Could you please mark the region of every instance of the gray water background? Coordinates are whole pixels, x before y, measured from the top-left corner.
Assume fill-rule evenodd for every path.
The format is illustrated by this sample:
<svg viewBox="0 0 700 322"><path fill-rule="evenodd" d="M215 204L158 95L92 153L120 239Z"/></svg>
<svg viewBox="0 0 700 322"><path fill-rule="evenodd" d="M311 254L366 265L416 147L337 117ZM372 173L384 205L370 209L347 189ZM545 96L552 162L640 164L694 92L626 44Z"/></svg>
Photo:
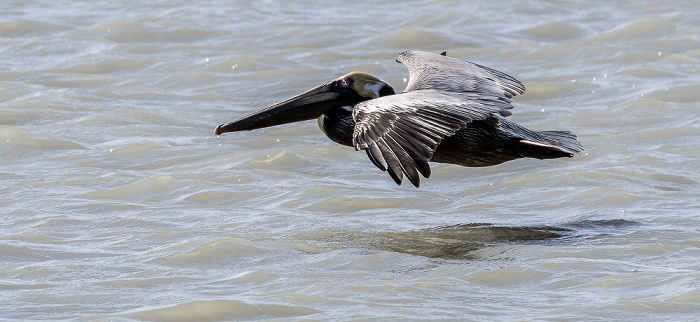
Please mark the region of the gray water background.
<svg viewBox="0 0 700 322"><path fill-rule="evenodd" d="M107 320L196 321L264 319L357 320L695 320L700 313L700 7L698 1L337 1L323 4L309 1L3 1L0 10L0 320ZM433 164L433 175L418 188L396 185L361 153L328 141L313 121L214 137L214 127L354 70L371 73L402 89L409 73L393 57L403 50L447 51L449 55L501 70L521 80L529 91L516 99L513 120L534 130L570 130L578 134L588 152L569 160L519 160L486 169Z"/></svg>

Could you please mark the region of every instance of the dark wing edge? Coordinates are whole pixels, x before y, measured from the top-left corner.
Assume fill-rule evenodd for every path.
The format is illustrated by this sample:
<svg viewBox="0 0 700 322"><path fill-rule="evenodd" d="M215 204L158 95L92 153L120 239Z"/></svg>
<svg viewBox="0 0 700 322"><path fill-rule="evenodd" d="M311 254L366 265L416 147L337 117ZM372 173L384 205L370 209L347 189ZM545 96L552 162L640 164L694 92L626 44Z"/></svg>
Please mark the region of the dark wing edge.
<svg viewBox="0 0 700 322"><path fill-rule="evenodd" d="M395 182L400 185L404 176L417 188L420 184L420 174L427 179L431 173L428 162L444 137L452 135L471 121L510 115L509 104L498 97L475 93L452 93L433 90L419 90L366 101L356 105L353 110L353 118L356 123L353 135L353 144L357 150L365 150L373 164L383 171L387 171Z"/></svg>
<svg viewBox="0 0 700 322"><path fill-rule="evenodd" d="M522 94L526 91L523 84L512 76L494 69L443 55L419 51L408 51L400 53L395 60L405 65L409 71L409 80L405 92L423 89L434 89L457 92L471 92L471 91L497 94L507 98Z"/></svg>

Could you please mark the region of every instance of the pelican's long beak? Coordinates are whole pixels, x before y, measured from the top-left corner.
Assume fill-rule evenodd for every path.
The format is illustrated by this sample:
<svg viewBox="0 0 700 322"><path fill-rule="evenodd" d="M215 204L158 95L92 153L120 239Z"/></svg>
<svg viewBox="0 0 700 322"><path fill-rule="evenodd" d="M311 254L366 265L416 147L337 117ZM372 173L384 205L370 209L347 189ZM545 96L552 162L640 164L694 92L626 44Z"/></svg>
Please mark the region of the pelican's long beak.
<svg viewBox="0 0 700 322"><path fill-rule="evenodd" d="M236 131L251 130L295 122L309 120L316 118L329 109L337 106L350 105L354 105L358 100L351 100L345 93L334 90L333 82L319 86L286 100L255 112L230 123L222 124L216 127L215 134L219 135L223 133Z"/></svg>

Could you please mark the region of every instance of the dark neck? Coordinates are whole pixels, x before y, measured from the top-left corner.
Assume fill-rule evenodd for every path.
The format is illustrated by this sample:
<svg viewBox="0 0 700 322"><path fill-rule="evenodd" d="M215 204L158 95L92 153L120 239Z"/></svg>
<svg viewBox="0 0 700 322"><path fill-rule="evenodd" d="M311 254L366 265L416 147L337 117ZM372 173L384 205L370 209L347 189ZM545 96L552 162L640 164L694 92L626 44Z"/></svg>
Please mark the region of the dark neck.
<svg viewBox="0 0 700 322"><path fill-rule="evenodd" d="M355 123L352 117L351 107L347 106L348 107L339 107L330 109L318 118L318 125L328 138L337 143L352 147L353 145L353 135Z"/></svg>

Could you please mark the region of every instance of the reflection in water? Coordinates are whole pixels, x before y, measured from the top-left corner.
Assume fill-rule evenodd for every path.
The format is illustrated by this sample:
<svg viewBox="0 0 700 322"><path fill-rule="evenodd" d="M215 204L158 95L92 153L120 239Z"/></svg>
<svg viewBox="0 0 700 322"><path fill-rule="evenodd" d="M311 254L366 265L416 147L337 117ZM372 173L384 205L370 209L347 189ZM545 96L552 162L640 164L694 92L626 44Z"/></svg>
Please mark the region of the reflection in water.
<svg viewBox="0 0 700 322"><path fill-rule="evenodd" d="M613 229L619 233L620 229L639 225L639 222L623 219L610 219L608 220L582 220L569 223L565 226L579 229L584 230L603 230L603 231L607 228Z"/></svg>
<svg viewBox="0 0 700 322"><path fill-rule="evenodd" d="M484 259L486 253L480 251L486 248L506 244L512 245L521 244L547 244L557 241L570 240L570 238L613 233L621 228L637 225L637 222L620 219L591 221L587 220L572 222L558 227L554 226L501 226L485 223L478 223L441 226L403 232L365 232L335 231L315 232L309 239L322 241L338 248L351 247L388 251L432 258L447 259Z"/></svg>
<svg viewBox="0 0 700 322"><path fill-rule="evenodd" d="M517 243L533 241L544 241L561 238L574 232L569 229L545 226L529 227L519 227L497 226L489 224L460 224L462 225L444 226L399 233L382 233L376 234L379 249L433 258L454 259L475 259L479 257L474 251L496 244L509 243Z"/></svg>

